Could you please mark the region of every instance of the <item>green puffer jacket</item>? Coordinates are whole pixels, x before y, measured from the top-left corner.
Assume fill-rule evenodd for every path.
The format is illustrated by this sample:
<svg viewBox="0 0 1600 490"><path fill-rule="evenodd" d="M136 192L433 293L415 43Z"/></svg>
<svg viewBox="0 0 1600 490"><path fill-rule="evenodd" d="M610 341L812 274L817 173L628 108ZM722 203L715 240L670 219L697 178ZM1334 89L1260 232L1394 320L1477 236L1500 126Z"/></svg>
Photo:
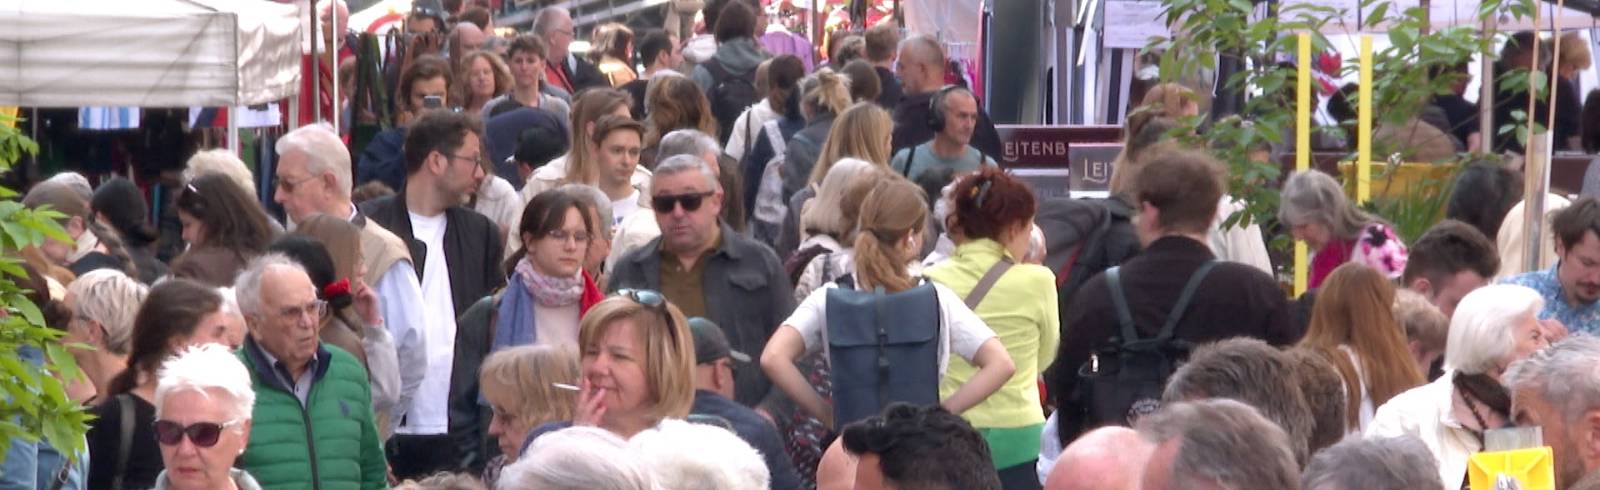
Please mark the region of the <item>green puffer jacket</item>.
<svg viewBox="0 0 1600 490"><path fill-rule="evenodd" d="M291 389L273 371L260 346L250 337L237 354L250 370L256 396L249 444L237 464L258 480L263 488L284 488L330 490L387 488L385 459L375 427L367 374L351 354L327 344L319 345L307 407L303 408Z"/></svg>

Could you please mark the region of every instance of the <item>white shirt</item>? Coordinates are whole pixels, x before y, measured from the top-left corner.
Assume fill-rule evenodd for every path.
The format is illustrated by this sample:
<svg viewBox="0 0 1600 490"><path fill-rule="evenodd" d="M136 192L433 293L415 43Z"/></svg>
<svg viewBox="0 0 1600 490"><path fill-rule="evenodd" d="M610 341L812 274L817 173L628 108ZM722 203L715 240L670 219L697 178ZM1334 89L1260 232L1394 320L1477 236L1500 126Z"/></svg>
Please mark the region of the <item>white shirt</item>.
<svg viewBox="0 0 1600 490"><path fill-rule="evenodd" d="M611 201L613 217L613 227L620 226L625 219L640 211L643 207L639 205L639 201L641 192L635 187L630 194L620 199L615 199Z"/></svg>
<svg viewBox="0 0 1600 490"><path fill-rule="evenodd" d="M1347 345L1340 345L1339 349L1346 354L1355 370L1359 383L1362 402L1358 410L1358 427L1347 427L1347 436L1359 436L1364 433L1365 429L1371 425L1375 410L1372 397L1361 360L1354 350Z"/></svg>
<svg viewBox="0 0 1600 490"><path fill-rule="evenodd" d="M1461 488L1470 456L1481 449L1478 440L1453 417L1453 372L1447 372L1436 381L1401 393L1379 407L1370 425L1365 432L1366 437L1395 437L1408 434L1418 437L1430 450L1438 463L1438 471L1445 489Z"/></svg>
<svg viewBox="0 0 1600 490"><path fill-rule="evenodd" d="M386 433L392 433L419 390L427 371L427 355L425 331L422 322L428 318L420 284L412 264L409 260L397 260L379 279L377 284L372 286L379 299L385 326L393 340L400 379L400 393Z"/></svg>
<svg viewBox="0 0 1600 490"><path fill-rule="evenodd" d="M413 236L425 244L426 254L421 284L422 297L426 305L424 312L426 316L424 336L429 348L427 352L427 370L403 424L397 429L397 433L417 435L434 435L448 433L448 400L456 331L455 308L443 243L447 222L444 213L431 218L408 212L413 230Z"/></svg>
<svg viewBox="0 0 1600 490"><path fill-rule="evenodd" d="M481 184L472 209L487 217L499 227L502 233L509 233L518 223L524 206L517 192L508 181L501 177L491 174Z"/></svg>
<svg viewBox="0 0 1600 490"><path fill-rule="evenodd" d="M767 122L778 118L779 116L770 106L769 102L764 98L744 110L736 120L724 153L736 161L742 161L743 156L755 145L763 127Z"/></svg>
<svg viewBox="0 0 1600 490"><path fill-rule="evenodd" d="M1252 222L1248 227L1232 226L1224 229L1223 225L1232 214L1245 208L1245 203L1224 194L1220 201L1215 219L1208 233L1208 243L1213 252L1219 260L1241 263L1252 266L1270 275L1275 276L1259 224Z"/></svg>
<svg viewBox="0 0 1600 490"><path fill-rule="evenodd" d="M965 305L962 298L946 287L935 283L934 287L938 297L941 327L939 333L941 346L938 358L939 372L943 374L948 366L948 355L952 352L971 363L982 343L997 336L977 315ZM837 284L831 282L807 297L782 325L795 329L803 339L807 354L827 350L825 327L827 323L826 306L827 289L838 288Z"/></svg>
<svg viewBox="0 0 1600 490"><path fill-rule="evenodd" d="M578 327L580 319L580 303L575 303L564 307L549 307L538 305L534 309L537 344L546 345L565 346L576 350L578 346ZM526 294L524 291L516 294Z"/></svg>

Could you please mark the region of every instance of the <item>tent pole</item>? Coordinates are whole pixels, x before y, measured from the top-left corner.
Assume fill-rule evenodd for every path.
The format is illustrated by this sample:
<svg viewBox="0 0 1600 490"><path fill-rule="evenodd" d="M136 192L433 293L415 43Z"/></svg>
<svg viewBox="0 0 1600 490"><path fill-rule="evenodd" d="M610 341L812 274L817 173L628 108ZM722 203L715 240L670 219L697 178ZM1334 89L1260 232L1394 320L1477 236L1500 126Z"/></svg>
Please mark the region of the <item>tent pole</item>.
<svg viewBox="0 0 1600 490"><path fill-rule="evenodd" d="M238 119L242 111L246 107L240 106L229 106L227 118L227 141L228 149L234 156L240 156L241 145L239 139L239 132Z"/></svg>
<svg viewBox="0 0 1600 490"><path fill-rule="evenodd" d="M1479 126L1478 130L1479 152L1484 153L1494 153L1493 147L1495 128L1493 119L1496 96L1494 88L1496 76L1494 60L1487 54L1480 54L1480 91L1478 103L1479 109ZM1482 31L1486 37L1491 39L1496 35L1498 15L1489 15L1483 21Z"/></svg>
<svg viewBox="0 0 1600 490"><path fill-rule="evenodd" d="M332 84L332 110L330 116L332 126L336 134L341 134L341 119L342 105L340 101L340 78L338 74L339 62L337 53L339 46L344 39L344 31L340 29L338 5L330 5L330 15L332 26L333 37L329 50L330 67L333 71Z"/></svg>
<svg viewBox="0 0 1600 490"><path fill-rule="evenodd" d="M308 76L312 77L311 90L311 109L313 113L312 118L313 122L321 120L320 103L321 86L320 81L320 60L318 56L318 45L321 35L318 26L317 0L309 0L310 10L309 21L311 41L310 46L311 74L302 73L302 76Z"/></svg>

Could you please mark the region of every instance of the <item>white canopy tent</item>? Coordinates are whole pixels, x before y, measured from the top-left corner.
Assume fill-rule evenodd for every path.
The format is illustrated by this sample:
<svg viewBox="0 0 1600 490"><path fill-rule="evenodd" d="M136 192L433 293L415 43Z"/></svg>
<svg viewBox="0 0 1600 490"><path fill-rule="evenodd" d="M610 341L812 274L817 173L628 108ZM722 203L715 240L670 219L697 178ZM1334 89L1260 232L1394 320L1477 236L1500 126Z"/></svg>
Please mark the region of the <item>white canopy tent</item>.
<svg viewBox="0 0 1600 490"><path fill-rule="evenodd" d="M299 91L300 67L300 24L296 5L260 0L0 0L0 47L0 106L49 107L111 106L171 107L252 105L284 99Z"/></svg>

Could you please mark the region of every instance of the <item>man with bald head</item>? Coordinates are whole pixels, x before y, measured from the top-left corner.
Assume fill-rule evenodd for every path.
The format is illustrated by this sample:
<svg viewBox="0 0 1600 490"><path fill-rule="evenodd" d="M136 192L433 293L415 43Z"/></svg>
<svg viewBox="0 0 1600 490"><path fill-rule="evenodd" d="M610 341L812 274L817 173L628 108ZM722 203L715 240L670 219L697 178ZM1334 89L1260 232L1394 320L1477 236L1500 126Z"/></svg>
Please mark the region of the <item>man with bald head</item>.
<svg viewBox="0 0 1600 490"><path fill-rule="evenodd" d="M899 78L905 95L894 109L894 127L892 142L894 152L930 141L938 131L931 122L934 109L931 104L934 97L946 84L946 56L943 48L936 39L925 35L916 35L901 42L895 72ZM970 145L991 158L1001 154L1001 141L993 123L980 103L977 108L977 121L971 136Z"/></svg>
<svg viewBox="0 0 1600 490"><path fill-rule="evenodd" d="M569 10L558 7L546 7L538 12L532 25L534 35L541 37L545 42L548 54L545 64L546 75L545 79L550 86L561 89L570 97L587 88L594 87L610 87L608 78L603 75L596 66L583 58L572 55L569 49L576 37L575 26Z"/></svg>
<svg viewBox="0 0 1600 490"><path fill-rule="evenodd" d="M1134 429L1118 426L1108 426L1086 433L1064 449L1055 464L1044 484L1044 490L1138 490L1144 467L1155 445L1143 439Z"/></svg>
<svg viewBox="0 0 1600 490"><path fill-rule="evenodd" d="M487 41L487 35L482 29L470 22L459 22L450 30L451 57L452 65L458 65L468 54L482 49ZM460 71L459 66L456 71Z"/></svg>

